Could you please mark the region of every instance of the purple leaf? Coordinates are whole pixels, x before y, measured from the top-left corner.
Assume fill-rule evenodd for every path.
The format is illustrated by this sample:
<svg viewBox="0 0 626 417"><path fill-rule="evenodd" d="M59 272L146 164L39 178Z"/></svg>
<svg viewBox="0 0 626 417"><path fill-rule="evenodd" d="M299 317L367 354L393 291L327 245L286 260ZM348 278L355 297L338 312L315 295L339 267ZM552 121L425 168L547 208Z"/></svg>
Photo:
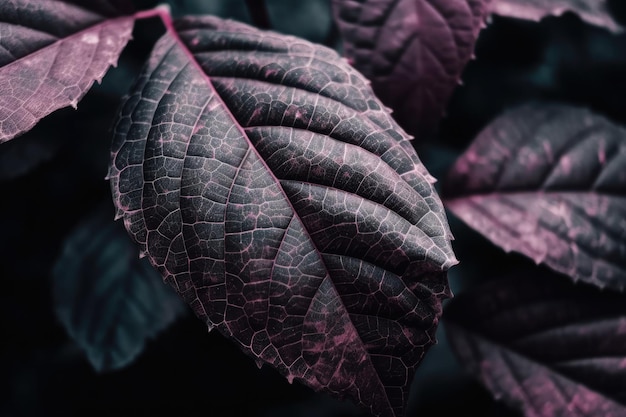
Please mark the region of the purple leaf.
<svg viewBox="0 0 626 417"><path fill-rule="evenodd" d="M54 305L57 316L71 337L85 352L90 362L97 371L112 371L128 365L142 351L146 341L156 336L186 310L185 305L171 288L163 283L159 273L150 265L147 259L139 259L139 252L122 227L112 220L112 214L109 209L96 211L78 225L68 238L63 251L54 268L52 288Z"/></svg>
<svg viewBox="0 0 626 417"><path fill-rule="evenodd" d="M613 18L608 9L609 0L492 0L491 9L493 13L509 17L538 21L547 16L552 15L560 15L565 12L573 12L579 15L581 19L591 24L603 27L614 32L620 32L624 30Z"/></svg>
<svg viewBox="0 0 626 417"><path fill-rule="evenodd" d="M626 158L626 132L606 119L583 109L557 105L533 104L505 113L480 133L474 142L455 164L445 185L444 191L447 207L470 226L507 251L519 252L564 274L600 286L623 290L626 285Z"/></svg>
<svg viewBox="0 0 626 417"><path fill-rule="evenodd" d="M419 160L410 142L373 94L364 77L344 62L334 51L297 38L262 31L234 22L207 17L181 19L157 44L116 125L110 173L115 203L128 231L167 280L182 295L201 319L235 341L260 364L269 363L290 380L296 379L314 388L356 401L378 416L401 415L414 369L433 340L443 298L449 295L445 271L456 262L449 243L451 237L441 203L432 185L433 180Z"/></svg>
<svg viewBox="0 0 626 417"><path fill-rule="evenodd" d="M582 417L587 416L620 417L626 415L626 305L623 295L571 283L564 278L532 269L527 275L519 275L491 282L456 298L446 307L445 326L447 337L462 365L488 388L495 397L524 412L525 417Z"/></svg>
<svg viewBox="0 0 626 417"><path fill-rule="evenodd" d="M487 0L333 0L335 18L343 38L345 53L355 67L371 80L374 91L383 102L394 109L396 120L410 132L431 133L440 121L449 98L459 82L462 71L471 57L477 37L487 13Z"/></svg>
<svg viewBox="0 0 626 417"><path fill-rule="evenodd" d="M89 89L95 80L100 81L110 66L115 64L122 50L130 38L134 20L131 16L118 17L128 11L125 1L97 0L13 0L0 3L0 143L11 139L29 130L42 118L56 110L70 105L76 107L77 103Z"/></svg>

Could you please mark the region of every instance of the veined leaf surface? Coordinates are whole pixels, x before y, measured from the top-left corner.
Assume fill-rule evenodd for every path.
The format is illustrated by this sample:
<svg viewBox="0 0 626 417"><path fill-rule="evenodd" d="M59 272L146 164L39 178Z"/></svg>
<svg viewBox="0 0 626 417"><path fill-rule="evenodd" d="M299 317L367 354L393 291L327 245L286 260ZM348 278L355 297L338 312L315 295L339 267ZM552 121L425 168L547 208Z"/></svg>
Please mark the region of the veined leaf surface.
<svg viewBox="0 0 626 417"><path fill-rule="evenodd" d="M600 286L623 290L626 285L626 130L587 110L558 105L535 104L521 107L504 114L483 130L455 164L445 184L444 193L447 207L469 225L507 251L516 251L571 277Z"/></svg>
<svg viewBox="0 0 626 417"><path fill-rule="evenodd" d="M131 8L126 0L12 0L0 2L0 143L11 139L29 130L42 118L56 110L71 105L75 107L94 82L101 80L110 66L116 63L123 48L130 39L134 20L133 16L123 16Z"/></svg>
<svg viewBox="0 0 626 417"><path fill-rule="evenodd" d="M477 378L499 399L523 412L526 417L577 417L592 416L615 417L626 415L626 306L623 295L581 284L575 285L563 277L537 270L530 270L526 273L491 282L459 296L449 304L444 317L447 337L462 365Z"/></svg>
<svg viewBox="0 0 626 417"><path fill-rule="evenodd" d="M158 42L115 127L110 174L115 203L128 231L151 261L208 325L238 342L242 349L261 363L269 363L290 380L295 379L340 397L350 397L377 416L401 415L415 367L434 340L434 333L441 310L441 299L449 295L445 271L456 262L450 246L450 234L440 200L432 185L433 179L420 162L406 134L395 123L372 92L365 78L329 49L295 38L209 17L179 19Z"/></svg>
<svg viewBox="0 0 626 417"><path fill-rule="evenodd" d="M394 110L394 116L411 134L432 133L438 124L454 88L458 86L463 69L472 56L476 39L487 15L488 0L333 0L335 18L343 38L345 54L357 69L371 80L373 89L383 102Z"/></svg>

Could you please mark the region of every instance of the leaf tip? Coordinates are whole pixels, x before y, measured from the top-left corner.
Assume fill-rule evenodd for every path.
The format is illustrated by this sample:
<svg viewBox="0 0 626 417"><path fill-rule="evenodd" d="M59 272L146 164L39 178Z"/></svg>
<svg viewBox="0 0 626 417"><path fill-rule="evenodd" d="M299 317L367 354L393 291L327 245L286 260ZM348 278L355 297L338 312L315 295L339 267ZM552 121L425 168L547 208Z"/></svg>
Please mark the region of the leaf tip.
<svg viewBox="0 0 626 417"><path fill-rule="evenodd" d="M447 260L447 261L443 263L442 268L443 271L446 271L452 267L458 265L460 262L456 257L454 254L451 254Z"/></svg>

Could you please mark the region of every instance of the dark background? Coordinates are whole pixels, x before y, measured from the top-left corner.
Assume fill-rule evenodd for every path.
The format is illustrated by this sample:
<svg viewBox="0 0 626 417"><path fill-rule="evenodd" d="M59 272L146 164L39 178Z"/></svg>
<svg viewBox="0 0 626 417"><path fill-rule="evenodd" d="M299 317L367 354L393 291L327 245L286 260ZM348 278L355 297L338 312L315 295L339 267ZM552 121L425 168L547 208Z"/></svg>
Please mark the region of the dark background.
<svg viewBox="0 0 626 417"><path fill-rule="evenodd" d="M124 370L102 374L95 373L78 347L70 340L54 314L50 292L51 269L62 249L64 240L78 222L103 202L112 204L108 183L103 180L108 166L110 139L109 130L122 96L126 93L154 42L164 30L157 19L137 23L133 38L115 69L83 99L77 111L67 109L55 113L22 138L0 146L0 257L0 385L0 417L80 415L111 416L356 416L360 413L353 405L336 401L297 384L291 385L267 366L260 369L235 346L215 332L208 334L204 324L189 313L149 343L138 359ZM538 23L495 17L481 34L476 51L477 59L469 64L463 76L464 85L456 89L437 138L415 140L421 158L437 179L444 177L446 170L473 137L503 109L531 100L552 100L589 107L617 122L626 125L626 35L618 35L584 24L576 15L567 14L559 18L549 17ZM461 370L445 341L444 328L439 330L439 344L431 348L415 379L409 415L426 417L451 416L511 417L517 414L491 399L490 394ZM519 256L506 255L451 216L451 226L456 238L455 247L461 263L449 273L454 293L528 262ZM274 29L339 48L338 34L331 24L329 0L288 1L266 0ZM208 13L250 22L244 0L171 0L174 15ZM29 150L17 142L31 140L36 144L43 138L52 145L29 171ZM617 21L626 22L626 1L609 2ZM137 1L139 7L152 7L156 1Z"/></svg>

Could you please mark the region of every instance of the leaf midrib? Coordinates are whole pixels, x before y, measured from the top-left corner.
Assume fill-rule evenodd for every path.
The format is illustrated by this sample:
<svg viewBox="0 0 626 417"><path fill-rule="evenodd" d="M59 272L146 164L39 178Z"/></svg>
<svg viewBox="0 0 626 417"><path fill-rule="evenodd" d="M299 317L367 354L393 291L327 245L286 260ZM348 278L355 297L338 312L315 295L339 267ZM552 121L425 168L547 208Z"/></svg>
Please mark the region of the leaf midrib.
<svg viewBox="0 0 626 417"><path fill-rule="evenodd" d="M258 158L281 191L285 200L290 207L294 215L300 221L307 236L315 248L319 261L325 267L326 276L330 281L336 293L339 294L329 273L328 268L320 252L310 234L281 184L279 180L256 149L244 129L218 92L214 86L210 78L204 71L191 52L186 46L178 34L174 26L173 22L170 20L165 23L167 29L167 33L172 37L182 50L192 64L203 78L208 86L222 106L221 106L230 117L243 138L247 141L248 145L252 151L256 153ZM359 335L358 339L363 350L366 354L368 363L373 370L383 391L387 404L388 410L393 410L386 392L385 387L380 378L371 360L370 354L367 350L360 336ZM347 313L349 311L340 296L339 300ZM358 336L358 332L351 321L350 323ZM311 299L311 303L315 298L315 295ZM310 308L306 308L308 313ZM318 287L315 294L319 291Z"/></svg>

